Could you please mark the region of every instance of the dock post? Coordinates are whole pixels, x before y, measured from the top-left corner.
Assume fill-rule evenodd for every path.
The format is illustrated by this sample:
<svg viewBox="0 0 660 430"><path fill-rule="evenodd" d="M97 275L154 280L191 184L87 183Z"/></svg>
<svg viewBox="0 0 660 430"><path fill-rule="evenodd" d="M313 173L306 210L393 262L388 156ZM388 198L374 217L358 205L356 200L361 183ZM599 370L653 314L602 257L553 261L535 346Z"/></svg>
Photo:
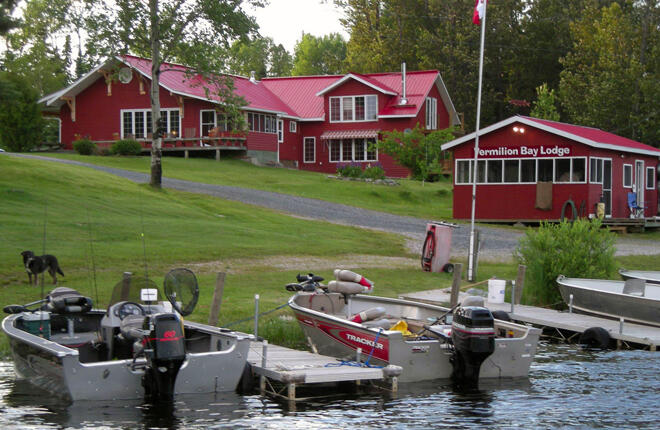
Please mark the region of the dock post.
<svg viewBox="0 0 660 430"><path fill-rule="evenodd" d="M450 298L450 309L457 305L459 297L460 289L460 285L462 274L462 263L455 263L454 266L454 272Z"/></svg>
<svg viewBox="0 0 660 430"><path fill-rule="evenodd" d="M524 285L525 275L526 269L526 265L519 265L518 270L517 277L515 282L516 288L515 300L515 304L520 304L522 296Z"/></svg>
<svg viewBox="0 0 660 430"><path fill-rule="evenodd" d="M619 334L623 334L624 322L624 318L622 317L620 317L619 323L620 321L619 328Z"/></svg>
<svg viewBox="0 0 660 430"><path fill-rule="evenodd" d="M266 369L267 359L267 352L268 342L267 340L263 340L262 347L262 360L261 365L262 369ZM262 374L261 376L260 374L260 391L262 395L265 393L266 387L266 376Z"/></svg>
<svg viewBox="0 0 660 430"><path fill-rule="evenodd" d="M215 157L216 161L220 161L220 150L218 149L216 149L215 153Z"/></svg>
<svg viewBox="0 0 660 430"><path fill-rule="evenodd" d="M296 387L295 383L289 383L288 386L287 395L288 393L288 399L290 402L296 400Z"/></svg>
<svg viewBox="0 0 660 430"><path fill-rule="evenodd" d="M225 279L226 274L223 272L218 272L216 282L211 308L208 321L208 325L217 326L221 305Z"/></svg>
<svg viewBox="0 0 660 430"><path fill-rule="evenodd" d="M253 332L254 336L258 338L258 327L259 307L259 294L255 294L255 304L254 325L254 330Z"/></svg>
<svg viewBox="0 0 660 430"><path fill-rule="evenodd" d="M356 362L359 363L361 362L361 356L362 350L361 348L357 348L356 353Z"/></svg>
<svg viewBox="0 0 660 430"><path fill-rule="evenodd" d="M398 391L398 378L397 376L393 376L391 379L391 390L394 394L395 393Z"/></svg>
<svg viewBox="0 0 660 430"><path fill-rule="evenodd" d="M512 290L511 291L511 303L510 314L513 314L514 312L514 307L516 291L516 280L512 280L511 283Z"/></svg>
<svg viewBox="0 0 660 430"><path fill-rule="evenodd" d="M572 313L573 299L573 294L570 294L569 297L569 313Z"/></svg>

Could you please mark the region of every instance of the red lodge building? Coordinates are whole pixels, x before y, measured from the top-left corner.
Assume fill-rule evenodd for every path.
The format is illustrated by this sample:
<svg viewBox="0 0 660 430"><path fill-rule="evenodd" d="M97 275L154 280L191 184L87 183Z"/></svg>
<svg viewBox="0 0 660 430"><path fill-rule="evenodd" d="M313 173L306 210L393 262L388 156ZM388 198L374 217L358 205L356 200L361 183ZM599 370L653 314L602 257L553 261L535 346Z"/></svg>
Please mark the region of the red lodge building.
<svg viewBox="0 0 660 430"><path fill-rule="evenodd" d="M597 129L522 116L514 116L480 130L477 159L475 219L481 221L522 221L557 220L574 216L598 216L600 207L606 218L649 218L658 216L658 176L660 149ZM453 217L457 219L471 219L475 148L475 132L442 145L442 149L454 151L454 171Z"/></svg>
<svg viewBox="0 0 660 430"><path fill-rule="evenodd" d="M382 131L413 129L417 124L428 130L442 129L460 123L439 71L418 71L394 73L360 74L352 73L336 76L310 76L256 79L222 74L233 82L234 94L242 97L246 103L241 109L248 130L235 131L225 115L215 86L181 65L162 64L160 78L160 99L165 135L163 146L164 153L170 152L215 151L217 159L224 151L238 151L262 163L279 163L307 170L334 173L339 163L355 162L364 165L380 163L388 176L405 177L409 172L369 144L377 141ZM150 100L151 60L132 56L122 56L109 59L68 87L40 100L44 113L60 120L60 141L64 148L72 149L75 139L89 138L103 148L122 138L134 138L141 142L146 151L150 149L152 134Z"/></svg>

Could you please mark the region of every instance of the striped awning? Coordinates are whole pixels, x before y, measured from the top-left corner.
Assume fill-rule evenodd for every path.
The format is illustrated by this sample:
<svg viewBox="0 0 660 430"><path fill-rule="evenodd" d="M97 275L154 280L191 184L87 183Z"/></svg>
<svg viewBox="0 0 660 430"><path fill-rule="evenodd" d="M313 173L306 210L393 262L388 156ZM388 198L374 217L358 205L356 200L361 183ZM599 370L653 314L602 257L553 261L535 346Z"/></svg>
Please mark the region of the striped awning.
<svg viewBox="0 0 660 430"><path fill-rule="evenodd" d="M323 140L338 139L367 138L375 138L378 136L379 130L340 130L338 131L325 131L319 138Z"/></svg>

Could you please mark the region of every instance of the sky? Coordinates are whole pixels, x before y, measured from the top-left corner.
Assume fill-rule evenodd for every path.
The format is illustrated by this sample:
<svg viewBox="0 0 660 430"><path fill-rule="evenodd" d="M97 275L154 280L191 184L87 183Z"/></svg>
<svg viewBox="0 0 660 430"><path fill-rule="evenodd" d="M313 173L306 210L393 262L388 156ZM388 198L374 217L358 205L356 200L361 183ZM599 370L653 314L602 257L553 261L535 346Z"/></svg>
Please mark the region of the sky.
<svg viewBox="0 0 660 430"><path fill-rule="evenodd" d="M271 37L276 44L282 44L293 55L295 43L301 39L303 32L317 36L321 36L331 33L340 33L348 41L348 34L342 27L339 20L342 16L342 10L335 6L333 0L327 0L323 2L319 0L270 0L268 7L255 9L247 8L246 12L250 15L255 17L260 27L260 34L265 37Z"/></svg>

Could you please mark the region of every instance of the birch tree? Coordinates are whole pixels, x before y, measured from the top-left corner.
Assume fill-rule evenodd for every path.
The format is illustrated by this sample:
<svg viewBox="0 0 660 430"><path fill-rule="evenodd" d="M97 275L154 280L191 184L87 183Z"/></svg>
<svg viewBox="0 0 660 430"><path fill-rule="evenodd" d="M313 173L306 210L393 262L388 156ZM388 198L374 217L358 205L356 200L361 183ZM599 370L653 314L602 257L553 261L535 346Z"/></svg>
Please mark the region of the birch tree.
<svg viewBox="0 0 660 430"><path fill-rule="evenodd" d="M253 34L257 28L255 20L246 13L242 6L253 7L263 7L262 0L123 0L109 1L87 0L94 8L91 16L85 25L90 33L88 46L93 47L96 55L132 54L150 57L152 62L151 101L153 138L151 152L151 186L160 188L162 181L162 141L164 130L161 118L159 93L161 73L174 72L163 67L165 63L176 61L187 65L193 73L200 74L216 84L208 87L219 88L217 97L230 110L238 100L233 96L231 81L222 79L217 73L225 69L223 64L227 51L234 40Z"/></svg>

